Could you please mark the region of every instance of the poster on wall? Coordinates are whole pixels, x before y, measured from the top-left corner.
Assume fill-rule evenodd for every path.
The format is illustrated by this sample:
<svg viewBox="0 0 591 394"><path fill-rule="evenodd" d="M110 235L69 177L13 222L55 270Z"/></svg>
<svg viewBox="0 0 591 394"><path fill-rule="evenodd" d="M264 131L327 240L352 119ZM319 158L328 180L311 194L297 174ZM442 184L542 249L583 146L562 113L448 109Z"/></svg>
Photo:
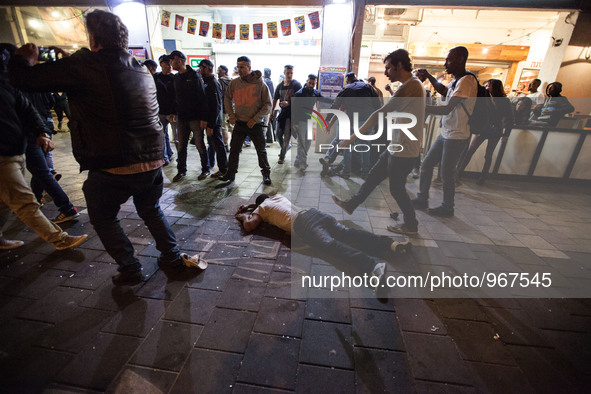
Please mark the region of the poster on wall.
<svg viewBox="0 0 591 394"><path fill-rule="evenodd" d="M253 24L253 37L255 40L259 40L263 38L263 24L261 23L256 23L258 24Z"/></svg>
<svg viewBox="0 0 591 394"><path fill-rule="evenodd" d="M128 49L128 53L133 56L141 63L142 63L147 60L147 53L145 48L143 47L129 47Z"/></svg>
<svg viewBox="0 0 591 394"><path fill-rule="evenodd" d="M312 29L318 29L320 26L319 11L318 11L308 14L308 16L310 20Z"/></svg>
<svg viewBox="0 0 591 394"><path fill-rule="evenodd" d="M240 27L240 40L248 40L249 38L249 24L241 24Z"/></svg>
<svg viewBox="0 0 591 394"><path fill-rule="evenodd" d="M162 26L169 27L170 21L171 12L170 12L163 10L161 16L161 24Z"/></svg>
<svg viewBox="0 0 591 394"><path fill-rule="evenodd" d="M234 40L235 38L236 29L236 25L234 24L227 24L226 27L226 39L230 40Z"/></svg>
<svg viewBox="0 0 591 394"><path fill-rule="evenodd" d="M209 22L205 21L202 21L200 22L199 35L205 37L208 35L209 27Z"/></svg>
<svg viewBox="0 0 591 394"><path fill-rule="evenodd" d="M341 91L344 85L346 69L345 67L321 67L319 71L319 89L321 93L324 97L336 98L337 94Z"/></svg>
<svg viewBox="0 0 591 394"><path fill-rule="evenodd" d="M212 38L219 39L223 38L222 37L222 24L220 23L213 23L212 28Z"/></svg>
<svg viewBox="0 0 591 394"><path fill-rule="evenodd" d="M295 23L298 33L301 33L305 31L305 20L304 16L301 16L294 18Z"/></svg>
<svg viewBox="0 0 591 394"><path fill-rule="evenodd" d="M183 27L184 20L184 16L178 15L176 15L175 20L175 30L177 30L182 31Z"/></svg>
<svg viewBox="0 0 591 394"><path fill-rule="evenodd" d="M281 20L280 22L283 36L290 36L291 34L291 19L287 19L285 20Z"/></svg>
<svg viewBox="0 0 591 394"><path fill-rule="evenodd" d="M278 35L277 22L268 22L267 25L268 38L278 38Z"/></svg>
<svg viewBox="0 0 591 394"><path fill-rule="evenodd" d="M189 18L188 17L187 32L188 33L193 35L195 34L197 21L195 19Z"/></svg>

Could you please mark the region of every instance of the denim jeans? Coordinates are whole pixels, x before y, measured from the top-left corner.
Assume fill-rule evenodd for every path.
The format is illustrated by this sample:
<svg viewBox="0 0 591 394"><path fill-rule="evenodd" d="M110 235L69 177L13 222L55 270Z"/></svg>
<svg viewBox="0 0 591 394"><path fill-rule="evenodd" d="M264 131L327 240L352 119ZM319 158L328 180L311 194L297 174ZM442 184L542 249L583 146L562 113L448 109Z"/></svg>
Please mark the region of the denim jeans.
<svg viewBox="0 0 591 394"><path fill-rule="evenodd" d="M157 249L161 254L160 260L164 262L174 262L180 260L180 254L175 236L169 224L160 207L159 202L163 189L163 178L161 168L147 172L128 175L116 175L98 170L91 170L83 186L83 191L86 199L90 221L109 255L119 264L119 271L125 271L130 272L139 270L141 266L140 262L134 255L134 247L124 232L117 217L121 205L132 196L138 215L142 219L155 240Z"/></svg>
<svg viewBox="0 0 591 394"><path fill-rule="evenodd" d="M208 146L207 150L210 169L215 166L215 158L217 157L218 168L221 173L225 173L227 170L228 162L222 135L221 126L217 126L213 129L213 133L211 136L207 136Z"/></svg>
<svg viewBox="0 0 591 394"><path fill-rule="evenodd" d="M43 240L55 244L68 235L57 225L46 218L43 213L24 177L25 161L24 155L16 156L0 156L0 211L4 211L0 216L3 221L7 220L6 208L8 208L16 214L20 220L36 232ZM0 222L0 230L4 223Z"/></svg>
<svg viewBox="0 0 591 394"><path fill-rule="evenodd" d="M256 149L259 165L263 176L270 175L270 166L268 162L267 154L265 144L265 137L262 126L261 124L255 124L251 129L247 126L246 122L236 121L232 134L230 145L230 152L228 164L228 174L233 175L238 172L239 158L243 143L246 137L249 136Z"/></svg>
<svg viewBox="0 0 591 394"><path fill-rule="evenodd" d="M309 245L328 253L336 259L345 262L358 266L364 272L371 272L378 262L369 255L382 257L388 253L393 240L386 236L379 236L366 231L346 227L338 222L334 217L314 209L310 209L297 215L293 224L294 233Z"/></svg>
<svg viewBox="0 0 591 394"><path fill-rule="evenodd" d="M454 209L455 186L455 173L460 156L467 140L445 139L440 135L435 141L430 148L422 163L420 175L420 182L419 187L420 191L417 195L418 200L428 201L429 197L429 193L434 167L440 163L441 176L443 183L443 197L442 208L450 210Z"/></svg>
<svg viewBox="0 0 591 394"><path fill-rule="evenodd" d="M50 195L60 212L66 214L72 210L73 206L68 197L54 177L47 165L46 156L40 147L33 143L28 143L26 150L26 164L27 170L32 174L31 183L31 188L36 199L40 202L44 189Z"/></svg>
<svg viewBox="0 0 591 394"><path fill-rule="evenodd" d="M195 144L200 155L201 167L201 171L205 172L209 171L209 161L204 139L204 131L201 129L199 120L194 120L190 121L178 121L177 124L179 141L179 145L177 163L177 168L179 173L186 173L187 169L187 151L190 134L193 132Z"/></svg>
<svg viewBox="0 0 591 394"><path fill-rule="evenodd" d="M175 134L176 123L169 123L168 115L160 114L158 115L163 128L164 135L165 141L165 152L164 150L165 159L170 161L173 155L173 152L170 144L170 140L168 132L168 125L170 124L171 128L173 131L173 139Z"/></svg>
<svg viewBox="0 0 591 394"><path fill-rule="evenodd" d="M292 133L291 128L291 119L289 118L284 120L283 126L280 124L283 123L278 121L277 140L279 142L281 149L279 156L280 158L284 159L290 143Z"/></svg>
<svg viewBox="0 0 591 394"><path fill-rule="evenodd" d="M307 127L305 122L301 122L294 128L293 133L298 141L297 148L297 152L295 162L298 166L302 166L307 167L307 162L308 152L311 145L311 141L307 137Z"/></svg>

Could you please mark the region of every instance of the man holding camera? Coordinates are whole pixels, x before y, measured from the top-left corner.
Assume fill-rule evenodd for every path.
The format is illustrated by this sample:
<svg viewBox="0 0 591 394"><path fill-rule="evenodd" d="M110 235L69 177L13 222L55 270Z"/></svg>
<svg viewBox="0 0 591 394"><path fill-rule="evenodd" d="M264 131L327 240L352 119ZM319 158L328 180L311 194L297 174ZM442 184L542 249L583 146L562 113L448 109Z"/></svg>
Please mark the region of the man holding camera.
<svg viewBox="0 0 591 394"><path fill-rule="evenodd" d="M82 170L89 170L88 177L83 186L90 220L110 256L119 264L119 274L112 278L114 284L135 284L143 280L140 261L134 256L134 247L121 228L117 216L121 205L132 197L138 213L155 239L157 248L161 253L159 264L181 270L187 265L205 269L198 256L182 255L177 247L176 239L159 205L163 187L162 167L164 152L163 128L159 121L156 88L152 77L146 68L127 52L128 32L120 18L106 11L96 10L86 15L86 23L91 49L82 49L70 56L62 50L56 49L64 57L56 61L37 65L38 48L34 45L28 44L19 49L11 60L10 67L11 78L15 85L24 89L42 91L67 91L73 115L70 124L73 153Z"/></svg>

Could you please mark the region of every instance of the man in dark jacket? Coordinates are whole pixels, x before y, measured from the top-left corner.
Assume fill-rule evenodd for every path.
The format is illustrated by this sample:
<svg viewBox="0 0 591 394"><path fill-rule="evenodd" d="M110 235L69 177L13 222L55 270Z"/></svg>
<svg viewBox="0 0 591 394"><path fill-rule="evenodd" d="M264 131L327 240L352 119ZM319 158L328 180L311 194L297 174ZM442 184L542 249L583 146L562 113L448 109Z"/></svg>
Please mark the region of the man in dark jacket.
<svg viewBox="0 0 591 394"><path fill-rule="evenodd" d="M307 129L305 121L299 118L298 114L293 114L293 133L298 142L296 158L294 162L294 167L298 169L301 173L304 173L307 167L307 157L311 142L307 135ZM293 98L321 98L323 97L319 91L315 89L317 80L316 74L309 74L304 86L293 95ZM311 102L309 104L312 108L317 103Z"/></svg>
<svg viewBox="0 0 591 394"><path fill-rule="evenodd" d="M134 255L134 247L121 228L117 215L122 204L132 197L138 213L155 239L157 248L161 253L159 264L181 270L187 265L205 269L198 256L180 254L175 237L159 205L163 187L162 163L164 139L161 125L158 119L158 104L154 81L148 70L127 52L128 35L127 29L118 16L102 10L96 10L85 16L91 50L84 48L69 56L62 50L58 50L64 57L56 61L37 65L38 48L32 44L23 46L11 60L11 78L19 88L36 90L67 91L73 116L70 123L73 153L82 170L90 170L83 187L90 220L110 256L119 264L119 274L111 278L116 285L138 283L144 279L139 261Z"/></svg>
<svg viewBox="0 0 591 394"><path fill-rule="evenodd" d="M214 178L218 178L225 174L227 170L227 158L222 136L221 130L223 106L223 95L221 86L213 74L213 64L209 59L205 59L200 62L199 71L204 80L205 92L208 101L209 115L207 119L207 127L206 132L209 146L208 153L210 168L214 165L213 153L217 157L218 167L218 171L210 176ZM209 151L211 148L211 154Z"/></svg>
<svg viewBox="0 0 591 394"><path fill-rule="evenodd" d="M296 80L293 79L293 65L285 65L284 70L284 81L278 85L273 97L274 98L272 106L271 120L272 122L274 116L273 112L278 102L281 109L277 118L277 139L280 143L281 149L279 156L278 164L283 164L284 162L286 153L290 146L291 133L291 99L294 93L302 88L301 84Z"/></svg>
<svg viewBox="0 0 591 394"><path fill-rule="evenodd" d="M208 107L208 103L206 98L202 79L199 73L186 64L186 57L182 52L174 50L170 55L172 69L179 71L174 80L174 84L176 100L177 120L178 136L179 140L177 164L178 174L173 178L173 182L177 182L181 180L186 176L187 166L186 162L187 158L187 149L191 132L193 132L194 140L200 156L201 166L201 173L197 180L202 180L209 176L209 163L204 138L203 129L207 127Z"/></svg>

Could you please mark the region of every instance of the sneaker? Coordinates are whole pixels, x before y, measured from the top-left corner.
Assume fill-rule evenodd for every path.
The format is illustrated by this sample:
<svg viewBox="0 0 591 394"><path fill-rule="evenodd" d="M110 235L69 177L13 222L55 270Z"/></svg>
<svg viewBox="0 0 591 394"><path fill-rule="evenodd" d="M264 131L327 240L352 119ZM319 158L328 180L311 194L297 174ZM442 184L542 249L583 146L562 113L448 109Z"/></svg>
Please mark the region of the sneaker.
<svg viewBox="0 0 591 394"><path fill-rule="evenodd" d="M186 173L182 172L184 173L177 173L177 174L172 180L173 182L177 182L181 181L185 176L186 178Z"/></svg>
<svg viewBox="0 0 591 394"><path fill-rule="evenodd" d="M72 220L78 217L79 213L77 212L76 208L72 208L72 210L67 213L61 213L55 218L53 220L54 223L58 224Z"/></svg>
<svg viewBox="0 0 591 394"><path fill-rule="evenodd" d="M251 145L250 141L245 141L243 145L245 147L250 147Z"/></svg>
<svg viewBox="0 0 591 394"><path fill-rule="evenodd" d="M454 216L454 211L453 207L452 209L445 208L441 205L440 207L428 209L427 213L433 216L447 217L451 217Z"/></svg>
<svg viewBox="0 0 591 394"><path fill-rule="evenodd" d="M342 172L338 174L341 178L348 180L350 177L350 175L351 174Z"/></svg>
<svg viewBox="0 0 591 394"><path fill-rule="evenodd" d="M373 282L375 284L374 289L376 292L381 288L384 286L384 281L386 270L386 264L384 263L379 263L377 264L376 264L370 276L372 279L369 283ZM377 280L376 280L372 278L377 278Z"/></svg>
<svg viewBox="0 0 591 394"><path fill-rule="evenodd" d="M414 168L411 173L412 178L414 179L418 179L420 174L420 170L418 168Z"/></svg>
<svg viewBox="0 0 591 394"><path fill-rule="evenodd" d="M205 171L203 172L199 175L197 179L199 180L203 180L207 178L210 174L210 172L209 171Z"/></svg>
<svg viewBox="0 0 591 394"><path fill-rule="evenodd" d="M394 233L398 234L409 235L417 235L419 230L415 227L411 228L405 224L400 225L402 226L390 226L392 225L387 226L387 230Z"/></svg>
<svg viewBox="0 0 591 394"><path fill-rule="evenodd" d="M347 214L352 215L355 209L356 208L352 207L349 201L345 201L341 200L337 197L335 195L331 195L332 199L336 205L337 205L347 213Z"/></svg>
<svg viewBox="0 0 591 394"><path fill-rule="evenodd" d="M223 182L234 182L235 178L235 176L231 174L227 173L217 179Z"/></svg>
<svg viewBox="0 0 591 394"><path fill-rule="evenodd" d="M390 218L394 220L398 220L399 214L397 211L392 211L394 212L391 212L389 216L390 216Z"/></svg>
<svg viewBox="0 0 591 394"><path fill-rule="evenodd" d="M419 209L428 209L428 203L426 200L418 199L420 198L416 198L410 201L413 203L414 208Z"/></svg>
<svg viewBox="0 0 591 394"><path fill-rule="evenodd" d="M399 242L395 241L391 244L390 248L392 251L398 254L408 253L410 252L412 248L412 244L408 241L404 242Z"/></svg>
<svg viewBox="0 0 591 394"><path fill-rule="evenodd" d="M199 255L197 254L193 256L191 256L185 253L182 253L181 256L182 261L186 267L191 268L196 268L202 271L206 269L208 265L207 261L201 259Z"/></svg>
<svg viewBox="0 0 591 394"><path fill-rule="evenodd" d="M24 242L19 240L9 240L2 237L0 237L0 250L7 250L14 249L20 247L24 245Z"/></svg>
<svg viewBox="0 0 591 394"><path fill-rule="evenodd" d="M320 174L321 177L325 177L328 173L330 168L330 163L324 158L320 158L319 161L320 162L322 166L322 170Z"/></svg>
<svg viewBox="0 0 591 394"><path fill-rule="evenodd" d="M284 164L284 158L282 158L280 157L277 163L280 164Z"/></svg>
<svg viewBox="0 0 591 394"><path fill-rule="evenodd" d="M62 129L62 122L58 122L57 129L60 130Z"/></svg>
<svg viewBox="0 0 591 394"><path fill-rule="evenodd" d="M266 185L271 185L272 183L272 182L269 175L263 175L263 184Z"/></svg>
<svg viewBox="0 0 591 394"><path fill-rule="evenodd" d="M142 273L141 269L137 271L127 272L123 271L112 277L112 283L116 285L131 285L141 283L145 279Z"/></svg>
<svg viewBox="0 0 591 394"><path fill-rule="evenodd" d="M57 250L63 250L75 247L79 245L85 241L88 237L87 233L79 236L72 236L68 235L61 240L53 244Z"/></svg>
<svg viewBox="0 0 591 394"><path fill-rule="evenodd" d="M216 179L214 178L219 178L223 176L224 174L224 172L218 171L216 172L209 177Z"/></svg>

